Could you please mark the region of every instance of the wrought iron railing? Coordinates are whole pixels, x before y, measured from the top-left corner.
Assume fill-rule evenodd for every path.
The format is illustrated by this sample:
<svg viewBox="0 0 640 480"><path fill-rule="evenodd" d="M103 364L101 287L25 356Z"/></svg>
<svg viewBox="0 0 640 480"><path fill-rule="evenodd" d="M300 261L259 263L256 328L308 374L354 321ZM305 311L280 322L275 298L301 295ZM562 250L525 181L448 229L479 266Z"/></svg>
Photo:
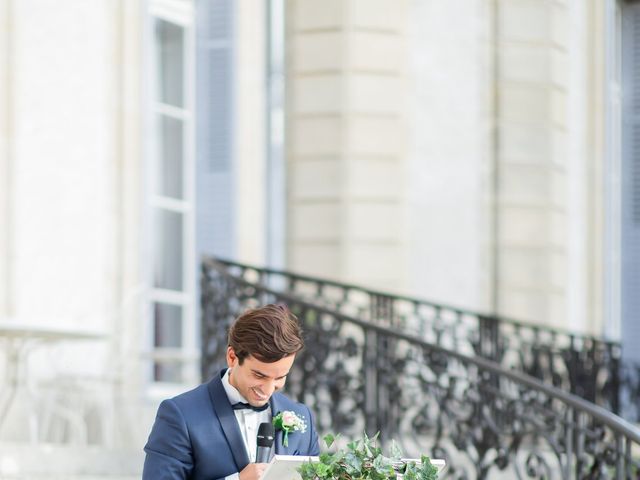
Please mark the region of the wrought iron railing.
<svg viewBox="0 0 640 480"><path fill-rule="evenodd" d="M486 358L466 355L416 337L399 329L377 324L304 299L294 293L270 287L265 282L251 281L224 263L208 260L203 263L202 288L202 359L203 377L208 378L224 364L227 328L236 316L247 308L274 302L285 302L303 324L307 345L296 360L287 382L288 393L312 407L320 432L340 432L346 436L360 436L363 430L370 434L380 431L383 443L392 438L399 440L408 456L422 453L449 460L447 478L464 479L512 478L565 479L640 479L640 430L604 409L521 372L508 369Z"/></svg>
<svg viewBox="0 0 640 480"><path fill-rule="evenodd" d="M395 295L362 287L270 268L261 268L245 264L221 260L217 260L235 274L251 282L256 282L284 292L289 292L314 304L321 305L344 314L412 334L425 341L471 356L478 355L498 363L504 367L520 371L602 406L632 421L640 421L640 408L634 400L640 392L640 369L636 366L623 369L621 363L621 349L619 343L605 340L593 336L576 334L560 329L528 324L520 321L466 310L411 297Z"/></svg>

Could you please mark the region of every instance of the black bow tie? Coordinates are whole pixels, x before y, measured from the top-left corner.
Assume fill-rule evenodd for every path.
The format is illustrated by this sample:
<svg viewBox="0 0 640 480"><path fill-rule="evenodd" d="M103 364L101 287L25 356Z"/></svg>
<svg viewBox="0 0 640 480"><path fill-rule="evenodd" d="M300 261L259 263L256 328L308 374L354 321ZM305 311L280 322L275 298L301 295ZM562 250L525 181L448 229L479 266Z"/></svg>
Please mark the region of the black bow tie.
<svg viewBox="0 0 640 480"><path fill-rule="evenodd" d="M257 412L261 412L269 408L269 404L268 402L263 405L259 407L253 406L247 403L241 402L239 402L232 405L232 409L234 410L238 410L249 409Z"/></svg>

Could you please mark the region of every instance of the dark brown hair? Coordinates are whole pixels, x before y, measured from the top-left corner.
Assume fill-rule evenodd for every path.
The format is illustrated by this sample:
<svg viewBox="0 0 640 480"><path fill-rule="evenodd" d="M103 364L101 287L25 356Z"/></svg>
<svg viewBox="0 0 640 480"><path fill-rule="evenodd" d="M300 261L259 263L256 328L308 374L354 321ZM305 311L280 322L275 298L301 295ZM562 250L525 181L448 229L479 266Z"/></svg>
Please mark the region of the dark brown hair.
<svg viewBox="0 0 640 480"><path fill-rule="evenodd" d="M304 347L301 328L297 318L285 305L276 305L270 304L259 308L248 310L238 317L229 330L228 345L232 347L241 364L250 355L263 362L272 363L298 352Z"/></svg>

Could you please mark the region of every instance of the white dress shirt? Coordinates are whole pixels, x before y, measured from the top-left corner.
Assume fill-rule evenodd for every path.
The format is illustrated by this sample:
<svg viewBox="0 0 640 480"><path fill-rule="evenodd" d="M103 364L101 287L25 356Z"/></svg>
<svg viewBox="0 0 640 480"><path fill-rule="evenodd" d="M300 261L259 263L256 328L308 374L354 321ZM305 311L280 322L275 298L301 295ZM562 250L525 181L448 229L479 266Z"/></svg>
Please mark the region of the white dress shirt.
<svg viewBox="0 0 640 480"><path fill-rule="evenodd" d="M257 434L260 423L272 421L272 414L269 407L263 411L259 412L249 409L234 410L234 411L249 459L250 463L255 462L257 445ZM233 405L239 402L249 403L240 393L237 389L230 384L229 377L232 369L228 369L222 378L222 383L230 403ZM226 480L237 480L239 477L238 473L226 477Z"/></svg>

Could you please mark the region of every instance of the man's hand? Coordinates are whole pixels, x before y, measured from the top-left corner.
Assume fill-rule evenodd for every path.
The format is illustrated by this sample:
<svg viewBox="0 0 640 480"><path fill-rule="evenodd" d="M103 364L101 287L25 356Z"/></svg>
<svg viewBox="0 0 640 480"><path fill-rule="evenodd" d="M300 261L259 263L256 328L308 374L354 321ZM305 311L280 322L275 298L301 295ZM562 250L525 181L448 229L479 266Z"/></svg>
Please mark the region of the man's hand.
<svg viewBox="0 0 640 480"><path fill-rule="evenodd" d="M268 464L264 463L249 463L239 474L239 480L258 480L262 475L266 468L267 468Z"/></svg>

